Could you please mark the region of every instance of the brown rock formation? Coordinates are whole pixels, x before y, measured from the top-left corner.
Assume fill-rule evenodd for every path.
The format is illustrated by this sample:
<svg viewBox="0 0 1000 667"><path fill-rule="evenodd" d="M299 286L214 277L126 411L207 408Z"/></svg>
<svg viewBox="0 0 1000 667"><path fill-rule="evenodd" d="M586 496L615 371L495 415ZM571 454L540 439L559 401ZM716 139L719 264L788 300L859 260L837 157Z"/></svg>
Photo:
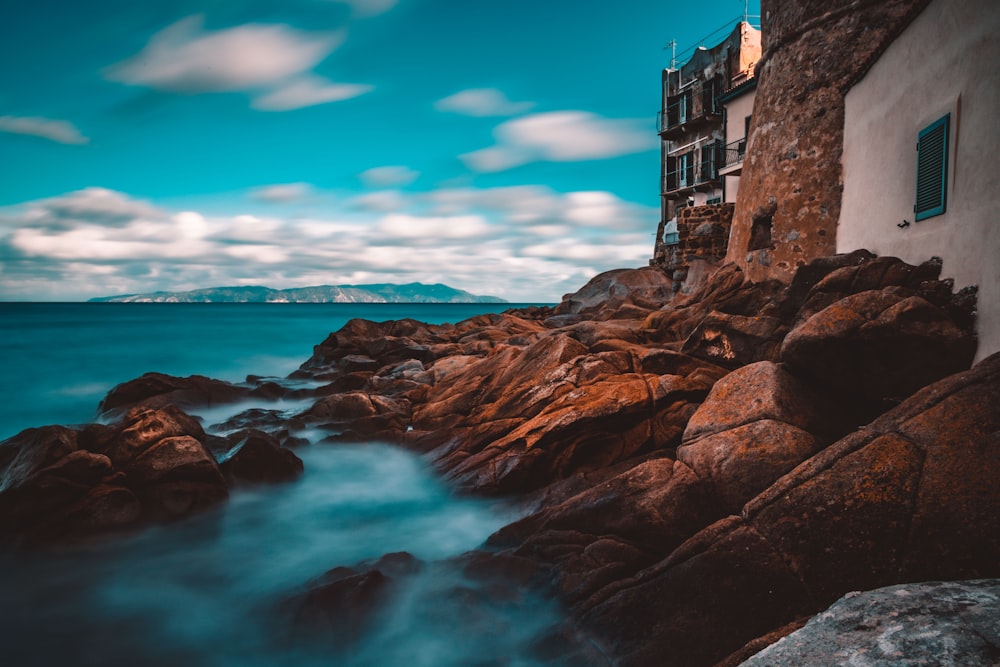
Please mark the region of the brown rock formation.
<svg viewBox="0 0 1000 667"><path fill-rule="evenodd" d="M607 648L627 665L659 665L667 654L675 665L711 665L747 641L782 626L800 616L820 611L846 592L908 581L974 577L995 574L1000 553L1000 491L994 482L1000 469L1000 355L993 355L973 368L927 387L867 427L827 447L749 502L740 513L707 527L663 561L594 595L584 618L586 625L607 641Z"/></svg>
<svg viewBox="0 0 1000 667"><path fill-rule="evenodd" d="M0 537L5 541L39 543L72 541L149 522L175 519L200 511L225 499L229 493L214 459L204 444L206 435L197 422L171 405L161 409L133 408L114 426L91 425L80 431L56 426L28 430L0 444Z"/></svg>
<svg viewBox="0 0 1000 667"><path fill-rule="evenodd" d="M850 590L916 579L998 575L1000 498L995 490L1000 402L1000 355L951 377L969 364L974 306L969 293L954 294L933 261L918 267L858 252L816 260L788 282L751 283L737 266L725 265L693 293L665 305L654 300L669 286L655 269L607 274L556 309L537 308L479 317L451 325L353 320L322 343L294 377L326 383L320 387L286 389L278 382L256 384L313 403L292 417L275 410L249 409L218 426L225 431L260 427L215 438L169 401L216 400L212 381L151 377L116 389L116 410L138 401L117 425L28 431L0 446L0 526L4 539L67 539L193 512L225 496L223 477L205 445L212 444L230 481L265 481L295 477L300 462L277 443L294 441L297 428L326 429L329 440L385 440L427 452L440 470L468 492L517 495L531 508L529 515L495 534L468 576L512 568L520 581L550 581L582 629L622 665L711 665L748 643L757 647ZM336 636L354 607L362 619L385 603L389 577L381 567L345 571L314 588L301 612ZM618 293L620 285L648 286L639 300ZM864 428L872 417L934 381Z"/></svg>

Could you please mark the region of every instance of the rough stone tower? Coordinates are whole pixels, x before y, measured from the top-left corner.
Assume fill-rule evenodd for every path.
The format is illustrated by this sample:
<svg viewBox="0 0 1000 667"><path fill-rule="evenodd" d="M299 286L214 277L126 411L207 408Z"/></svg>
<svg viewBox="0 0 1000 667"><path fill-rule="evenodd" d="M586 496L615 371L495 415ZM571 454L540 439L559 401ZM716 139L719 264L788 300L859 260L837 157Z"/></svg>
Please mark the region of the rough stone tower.
<svg viewBox="0 0 1000 667"><path fill-rule="evenodd" d="M817 257L833 254L843 187L841 160L843 145L845 95L887 46L930 0L761 0L763 52L756 70L758 89L726 259L742 267L752 281L774 278L788 281L797 268Z"/></svg>

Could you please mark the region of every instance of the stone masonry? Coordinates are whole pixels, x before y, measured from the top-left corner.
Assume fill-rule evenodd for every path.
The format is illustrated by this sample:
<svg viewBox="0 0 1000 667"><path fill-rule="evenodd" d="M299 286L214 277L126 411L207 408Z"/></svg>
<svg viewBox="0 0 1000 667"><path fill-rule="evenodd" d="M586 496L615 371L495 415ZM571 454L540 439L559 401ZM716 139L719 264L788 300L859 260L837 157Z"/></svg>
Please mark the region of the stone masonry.
<svg viewBox="0 0 1000 667"><path fill-rule="evenodd" d="M733 202L682 208L677 212L677 243L668 245L664 242L662 224L658 235L651 265L663 268L673 278L675 291L690 291L699 277L707 273L704 269L717 266L726 257L734 206Z"/></svg>
<svg viewBox="0 0 1000 667"><path fill-rule="evenodd" d="M929 0L762 0L763 55L756 69L758 87L726 261L738 264L753 281L775 278L787 282L799 267L818 257L834 254L843 187L842 164L845 94Z"/></svg>

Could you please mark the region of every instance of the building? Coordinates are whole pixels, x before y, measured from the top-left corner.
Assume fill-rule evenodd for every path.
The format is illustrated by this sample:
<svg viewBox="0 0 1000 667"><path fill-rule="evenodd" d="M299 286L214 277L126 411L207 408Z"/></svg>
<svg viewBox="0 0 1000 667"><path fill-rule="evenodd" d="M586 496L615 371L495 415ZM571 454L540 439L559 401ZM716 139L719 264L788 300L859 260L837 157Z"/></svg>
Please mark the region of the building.
<svg viewBox="0 0 1000 667"><path fill-rule="evenodd" d="M661 138L661 216L651 265L662 267L670 274L678 291L690 292L725 257L736 196L754 97L754 66L761 54L761 32L745 21L740 21L723 41L711 48L699 47L682 67L664 69L662 76L662 107L657 120L657 128Z"/></svg>
<svg viewBox="0 0 1000 667"><path fill-rule="evenodd" d="M932 0L890 44L859 81L848 92L845 99L842 208L836 236L836 251L845 252L861 248L916 264L935 256L943 258L942 276L954 279L956 288L978 285L979 359L1000 350L1000 183L995 169L1000 147L1000 67L1000 11L995 0Z"/></svg>
<svg viewBox="0 0 1000 667"><path fill-rule="evenodd" d="M735 203L739 187L739 182L746 151L757 81L755 78L751 78L727 91L719 99L723 107L725 143L718 166L718 172L723 182L723 198L725 202Z"/></svg>
<svg viewBox="0 0 1000 667"><path fill-rule="evenodd" d="M684 206L720 203L725 199L723 179L719 172L724 160L726 142L722 95L753 77L753 68L761 53L760 31L741 20L722 42L711 48L698 47L689 60L679 68L666 68L662 74L662 106L657 119L657 127L661 140L661 221L673 220L677 209Z"/></svg>

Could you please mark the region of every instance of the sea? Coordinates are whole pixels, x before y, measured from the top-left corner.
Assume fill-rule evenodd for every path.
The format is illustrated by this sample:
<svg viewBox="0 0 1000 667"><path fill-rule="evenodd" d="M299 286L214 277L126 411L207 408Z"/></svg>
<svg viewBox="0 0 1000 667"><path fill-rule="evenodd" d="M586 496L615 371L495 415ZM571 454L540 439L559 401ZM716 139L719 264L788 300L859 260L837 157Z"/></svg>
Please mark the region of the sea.
<svg viewBox="0 0 1000 667"><path fill-rule="evenodd" d="M536 591L496 592L466 578L448 559L479 547L492 532L519 517L521 510L507 502L456 495L421 456L383 443L323 444L315 433L310 445L296 451L306 464L304 476L292 483L235 490L227 503L197 517L83 546L40 552L0 550L0 661L12 667L73 664L86 666L289 667L445 667L474 666L535 667L543 664L537 650L563 618L557 605ZM502 311L513 304L212 304L2 303L0 307L0 441L33 426L94 422L99 401L114 386L149 371L241 381L248 375L284 377L296 369L328 334L356 317L379 321L409 317L430 323L456 322L481 313ZM403 550L426 563L419 574L407 580L361 634L334 642L298 634L290 621L294 600L325 572ZM246 408L236 405L200 415L208 426ZM303 405L279 404L273 407L295 411Z"/></svg>

